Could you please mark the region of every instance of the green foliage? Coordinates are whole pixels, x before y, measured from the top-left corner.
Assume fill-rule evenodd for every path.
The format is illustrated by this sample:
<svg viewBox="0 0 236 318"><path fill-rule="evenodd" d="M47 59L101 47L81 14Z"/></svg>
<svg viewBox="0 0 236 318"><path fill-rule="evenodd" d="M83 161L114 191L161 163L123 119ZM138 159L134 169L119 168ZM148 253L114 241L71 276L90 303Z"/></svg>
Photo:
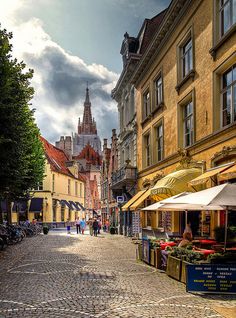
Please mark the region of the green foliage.
<svg viewBox="0 0 236 318"><path fill-rule="evenodd" d="M34 91L30 84L33 74L33 70L25 71L25 64L12 58L11 52L13 48L9 42L12 37L12 34L0 29L0 123L0 199L6 198L13 200L19 197L27 197L29 189L34 187L38 183L42 181L44 173L44 153L41 141L39 140L40 133L34 120L34 111L30 110L29 103L33 96Z"/></svg>
<svg viewBox="0 0 236 318"><path fill-rule="evenodd" d="M178 247L174 247L170 255L180 259L186 261L190 263L197 263L202 260L204 259L204 255L198 252L196 252L189 247L190 248Z"/></svg>
<svg viewBox="0 0 236 318"><path fill-rule="evenodd" d="M227 252L225 253L218 253L210 254L207 259L208 262L210 263L219 264L232 263L236 263L236 253L234 252Z"/></svg>

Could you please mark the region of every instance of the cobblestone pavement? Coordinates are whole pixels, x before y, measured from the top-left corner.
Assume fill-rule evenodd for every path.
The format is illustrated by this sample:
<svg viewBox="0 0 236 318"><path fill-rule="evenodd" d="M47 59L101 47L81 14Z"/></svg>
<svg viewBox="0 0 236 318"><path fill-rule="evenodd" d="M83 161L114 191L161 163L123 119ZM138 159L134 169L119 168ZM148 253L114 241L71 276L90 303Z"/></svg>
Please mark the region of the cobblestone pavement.
<svg viewBox="0 0 236 318"><path fill-rule="evenodd" d="M121 317L148 318L157 317L206 318L227 317L214 310L214 308L229 309L232 314L231 318L236 317L236 296L198 296L186 293L184 285L170 278L165 274L135 260L135 253L136 247L129 238L113 235L103 234L97 238L86 235L78 235L74 234L68 235L63 232L50 232L49 235L40 235L36 237L26 239L20 244L10 247L0 254L0 317L25 317L77 317L86 318Z"/></svg>

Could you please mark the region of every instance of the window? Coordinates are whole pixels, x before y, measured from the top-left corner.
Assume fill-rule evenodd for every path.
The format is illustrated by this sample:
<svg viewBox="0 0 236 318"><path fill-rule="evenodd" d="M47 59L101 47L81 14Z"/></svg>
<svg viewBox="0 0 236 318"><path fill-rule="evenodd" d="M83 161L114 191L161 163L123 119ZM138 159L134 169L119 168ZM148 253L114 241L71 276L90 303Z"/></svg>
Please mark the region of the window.
<svg viewBox="0 0 236 318"><path fill-rule="evenodd" d="M81 198L83 194L82 193L82 183L80 183L80 196Z"/></svg>
<svg viewBox="0 0 236 318"><path fill-rule="evenodd" d="M57 203L57 200L53 199L52 201L53 215L53 222L54 222L58 221L56 219Z"/></svg>
<svg viewBox="0 0 236 318"><path fill-rule="evenodd" d="M75 182L75 196L79 195L78 194L78 184L79 183Z"/></svg>
<svg viewBox="0 0 236 318"><path fill-rule="evenodd" d="M192 39L190 38L182 45L181 50L181 72L182 78L185 78L190 72L193 68L193 56L192 43Z"/></svg>
<svg viewBox="0 0 236 318"><path fill-rule="evenodd" d="M156 141L157 157L157 161L159 161L163 159L163 127L162 123L160 124L156 127Z"/></svg>
<svg viewBox="0 0 236 318"><path fill-rule="evenodd" d="M143 119L147 118L149 115L151 111L150 106L150 95L149 91L147 92L143 95Z"/></svg>
<svg viewBox="0 0 236 318"><path fill-rule="evenodd" d="M150 153L150 136L149 134L145 136L144 139L145 155L145 166L149 166L151 162Z"/></svg>
<svg viewBox="0 0 236 318"><path fill-rule="evenodd" d="M219 0L219 8L220 28L220 36L223 36L236 22L236 0Z"/></svg>
<svg viewBox="0 0 236 318"><path fill-rule="evenodd" d="M192 101L190 102L184 106L183 107L183 123L184 141L184 147L187 147L192 145L193 143L194 127L193 122L193 105Z"/></svg>
<svg viewBox="0 0 236 318"><path fill-rule="evenodd" d="M72 193L71 192L71 181L72 180L68 179L68 194Z"/></svg>
<svg viewBox="0 0 236 318"><path fill-rule="evenodd" d="M55 192L55 174L53 174L52 177L52 192Z"/></svg>
<svg viewBox="0 0 236 318"><path fill-rule="evenodd" d="M163 87L162 80L162 76L159 76L155 82L155 100L156 98L155 103L156 107L158 107L163 101L163 93L162 91Z"/></svg>
<svg viewBox="0 0 236 318"><path fill-rule="evenodd" d="M63 204L61 207L61 221L64 222L65 220L65 207Z"/></svg>
<svg viewBox="0 0 236 318"><path fill-rule="evenodd" d="M222 117L221 124L222 122L222 127L226 126L236 121L236 64L233 65L233 66L222 75L222 80L221 101L222 105L221 109Z"/></svg>

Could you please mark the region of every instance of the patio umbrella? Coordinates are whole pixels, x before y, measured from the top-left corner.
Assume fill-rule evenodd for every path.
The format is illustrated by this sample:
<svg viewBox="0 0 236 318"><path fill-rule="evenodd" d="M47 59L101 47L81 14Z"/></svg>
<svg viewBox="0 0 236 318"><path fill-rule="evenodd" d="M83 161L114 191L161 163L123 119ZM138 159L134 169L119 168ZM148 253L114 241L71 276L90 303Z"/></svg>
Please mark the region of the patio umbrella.
<svg viewBox="0 0 236 318"><path fill-rule="evenodd" d="M184 207L188 210L225 210L225 228L224 249L225 252L226 248L227 235L228 217L228 209L236 209L236 184L229 184L227 183L197 192L186 195L175 199L175 208L172 204L172 208L175 209L179 206L179 209ZM164 210L164 205L160 208Z"/></svg>
<svg viewBox="0 0 236 318"><path fill-rule="evenodd" d="M175 195L160 201L150 205L142 209L142 210L147 211L154 211L158 209L162 209L160 208L167 203L175 203L175 199L186 195L192 192L182 192L182 193Z"/></svg>

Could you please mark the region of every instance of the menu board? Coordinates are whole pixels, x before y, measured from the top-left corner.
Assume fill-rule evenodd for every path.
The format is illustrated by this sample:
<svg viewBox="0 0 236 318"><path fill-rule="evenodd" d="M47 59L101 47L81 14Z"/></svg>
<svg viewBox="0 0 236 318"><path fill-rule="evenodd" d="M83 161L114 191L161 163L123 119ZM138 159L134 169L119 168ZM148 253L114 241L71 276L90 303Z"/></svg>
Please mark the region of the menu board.
<svg viewBox="0 0 236 318"><path fill-rule="evenodd" d="M220 265L210 264L205 264L203 265L187 265L187 279L186 288L188 292L216 293L221 294L232 293L236 293L236 264L224 264Z"/></svg>
<svg viewBox="0 0 236 318"><path fill-rule="evenodd" d="M141 224L140 217L140 212L132 212L132 233L135 234L141 233L141 226L140 222Z"/></svg>

